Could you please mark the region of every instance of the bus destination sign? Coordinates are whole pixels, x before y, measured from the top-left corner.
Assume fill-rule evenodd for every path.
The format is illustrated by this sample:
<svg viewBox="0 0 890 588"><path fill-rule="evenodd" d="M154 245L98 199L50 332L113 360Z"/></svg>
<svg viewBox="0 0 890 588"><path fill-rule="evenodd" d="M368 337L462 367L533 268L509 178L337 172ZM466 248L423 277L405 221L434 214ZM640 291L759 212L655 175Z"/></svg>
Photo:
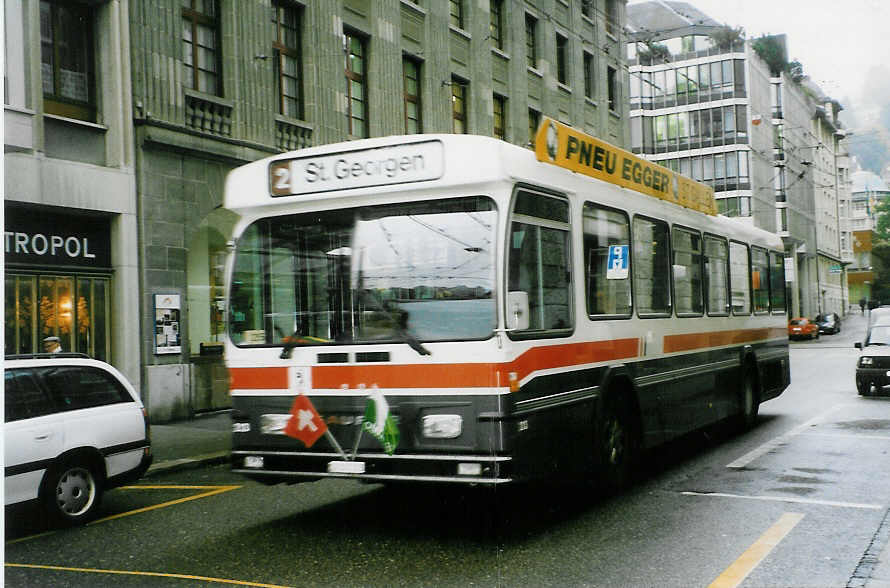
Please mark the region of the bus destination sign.
<svg viewBox="0 0 890 588"><path fill-rule="evenodd" d="M414 143L314 156L298 157L273 161L270 165L270 192L273 197L278 197L432 180L441 178L444 168L444 153L441 141L433 140Z"/></svg>
<svg viewBox="0 0 890 588"><path fill-rule="evenodd" d="M711 215L717 215L713 189L709 186L680 175L664 167L643 159L629 152L590 136L549 118L544 117L534 138L537 160L549 163L645 194Z"/></svg>

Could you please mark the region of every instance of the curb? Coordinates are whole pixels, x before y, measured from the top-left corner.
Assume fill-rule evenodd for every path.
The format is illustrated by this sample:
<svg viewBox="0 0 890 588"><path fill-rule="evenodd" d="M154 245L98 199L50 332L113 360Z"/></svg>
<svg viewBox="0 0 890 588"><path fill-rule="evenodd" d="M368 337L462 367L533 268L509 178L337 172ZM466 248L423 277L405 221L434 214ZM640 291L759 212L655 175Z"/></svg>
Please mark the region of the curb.
<svg viewBox="0 0 890 588"><path fill-rule="evenodd" d="M154 464L147 470L143 477L149 477L196 468L201 466L228 463L230 456L228 451L217 452L193 456L193 457L162 461Z"/></svg>

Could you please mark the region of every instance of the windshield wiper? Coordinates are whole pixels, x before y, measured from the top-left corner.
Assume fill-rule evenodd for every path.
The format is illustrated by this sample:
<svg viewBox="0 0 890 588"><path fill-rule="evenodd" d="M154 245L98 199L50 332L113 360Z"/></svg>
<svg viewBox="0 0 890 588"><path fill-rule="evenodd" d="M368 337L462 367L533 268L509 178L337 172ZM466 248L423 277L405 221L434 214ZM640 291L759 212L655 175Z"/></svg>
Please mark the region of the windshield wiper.
<svg viewBox="0 0 890 588"><path fill-rule="evenodd" d="M330 341L313 337L301 335L299 329L290 336L284 338L285 343L279 356L280 359L289 359L293 349L299 346L318 345L328 343Z"/></svg>
<svg viewBox="0 0 890 588"><path fill-rule="evenodd" d="M402 309L396 309L392 314L396 315L397 324L394 333L399 341L405 343L419 354L423 356L431 355L431 352L421 344L419 340L408 330L407 324L409 313Z"/></svg>

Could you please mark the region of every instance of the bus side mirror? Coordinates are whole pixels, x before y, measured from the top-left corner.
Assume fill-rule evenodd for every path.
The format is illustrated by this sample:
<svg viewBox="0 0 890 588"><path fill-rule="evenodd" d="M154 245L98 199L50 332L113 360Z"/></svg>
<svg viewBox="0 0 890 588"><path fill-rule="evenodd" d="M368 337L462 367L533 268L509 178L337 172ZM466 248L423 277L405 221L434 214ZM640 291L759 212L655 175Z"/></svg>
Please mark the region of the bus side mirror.
<svg viewBox="0 0 890 588"><path fill-rule="evenodd" d="M529 310L528 293L523 291L512 291L508 293L507 306L507 330L525 330L529 328Z"/></svg>
<svg viewBox="0 0 890 588"><path fill-rule="evenodd" d="M862 342L857 341L857 342L854 343L854 347L861 350L863 346Z"/></svg>

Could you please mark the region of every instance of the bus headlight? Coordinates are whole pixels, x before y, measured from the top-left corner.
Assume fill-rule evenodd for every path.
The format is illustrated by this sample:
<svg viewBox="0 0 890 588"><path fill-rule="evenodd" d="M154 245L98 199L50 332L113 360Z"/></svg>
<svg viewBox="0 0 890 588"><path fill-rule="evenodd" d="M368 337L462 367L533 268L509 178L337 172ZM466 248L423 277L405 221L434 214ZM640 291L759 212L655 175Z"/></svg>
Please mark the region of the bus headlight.
<svg viewBox="0 0 890 588"><path fill-rule="evenodd" d="M423 437L434 439L453 439L459 437L462 431L462 416L453 414L425 415L422 420Z"/></svg>
<svg viewBox="0 0 890 588"><path fill-rule="evenodd" d="M263 414L260 418L260 432L263 434L267 434L284 435L284 429L291 416L290 414Z"/></svg>
<svg viewBox="0 0 890 588"><path fill-rule="evenodd" d="M873 359L874 358L865 356L866 357L861 357L860 361L860 365L864 366L873 364Z"/></svg>

